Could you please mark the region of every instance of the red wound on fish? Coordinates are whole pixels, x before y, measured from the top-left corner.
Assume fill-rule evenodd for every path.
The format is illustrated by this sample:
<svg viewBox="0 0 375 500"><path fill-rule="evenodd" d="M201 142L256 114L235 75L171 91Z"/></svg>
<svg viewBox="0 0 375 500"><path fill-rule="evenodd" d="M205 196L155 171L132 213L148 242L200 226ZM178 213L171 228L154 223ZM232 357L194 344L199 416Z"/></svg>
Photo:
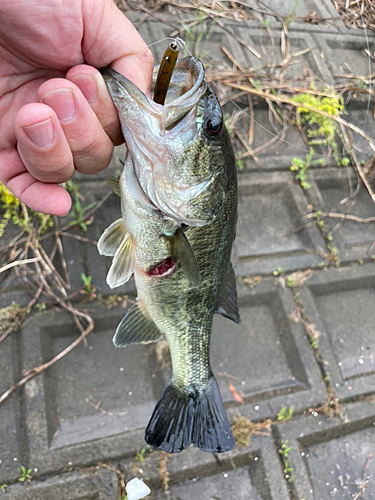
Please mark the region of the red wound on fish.
<svg viewBox="0 0 375 500"><path fill-rule="evenodd" d="M170 257L168 257L168 258L162 261L148 271L147 274L151 276L161 276L167 274L175 265L176 264L174 260Z"/></svg>

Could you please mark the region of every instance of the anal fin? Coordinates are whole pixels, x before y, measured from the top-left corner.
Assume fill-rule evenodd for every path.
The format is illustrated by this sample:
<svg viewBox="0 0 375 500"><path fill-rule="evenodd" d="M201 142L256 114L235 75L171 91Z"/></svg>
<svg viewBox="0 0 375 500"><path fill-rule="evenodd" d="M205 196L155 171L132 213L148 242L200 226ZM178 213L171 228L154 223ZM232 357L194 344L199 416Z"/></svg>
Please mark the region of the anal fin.
<svg viewBox="0 0 375 500"><path fill-rule="evenodd" d="M241 322L237 304L237 299L236 280L234 271L231 262L228 269L228 270L220 291L216 304L215 313L218 313L230 319L239 324Z"/></svg>
<svg viewBox="0 0 375 500"><path fill-rule="evenodd" d="M135 302L131 307L118 326L114 335L113 342L116 347L125 347L132 344L143 344L160 341L163 337L163 335L158 329L155 324L145 311L143 311L139 305L139 302Z"/></svg>

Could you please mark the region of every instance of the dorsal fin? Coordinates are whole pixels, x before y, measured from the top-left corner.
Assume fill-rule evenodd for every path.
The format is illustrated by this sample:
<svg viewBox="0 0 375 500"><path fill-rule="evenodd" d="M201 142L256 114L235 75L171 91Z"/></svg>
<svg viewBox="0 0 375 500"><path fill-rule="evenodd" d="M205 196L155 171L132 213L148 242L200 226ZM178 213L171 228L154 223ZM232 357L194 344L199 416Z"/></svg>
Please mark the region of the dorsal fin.
<svg viewBox="0 0 375 500"><path fill-rule="evenodd" d="M158 329L155 324L145 311L141 309L139 302L135 302L117 327L113 342L116 347L125 347L131 344L135 344L155 342L161 340L163 336Z"/></svg>
<svg viewBox="0 0 375 500"><path fill-rule="evenodd" d="M178 228L176 232L173 236L165 236L169 240L170 244L172 257L179 262L183 271L191 284L195 286L200 286L201 280L198 265L193 251L190 244L181 228Z"/></svg>
<svg viewBox="0 0 375 500"><path fill-rule="evenodd" d="M215 312L220 314L230 319L239 324L241 322L238 310L237 301L237 295L235 274L231 263L230 262L226 276L223 283L216 303Z"/></svg>
<svg viewBox="0 0 375 500"><path fill-rule="evenodd" d="M111 224L103 233L98 242L97 246L98 250L101 255L110 256L114 256L117 250L121 243L124 239L127 234L124 222L122 218L121 218Z"/></svg>
<svg viewBox="0 0 375 500"><path fill-rule="evenodd" d="M120 176L117 177L106 179L107 182L114 192L116 194L119 196L121 196L120 189Z"/></svg>

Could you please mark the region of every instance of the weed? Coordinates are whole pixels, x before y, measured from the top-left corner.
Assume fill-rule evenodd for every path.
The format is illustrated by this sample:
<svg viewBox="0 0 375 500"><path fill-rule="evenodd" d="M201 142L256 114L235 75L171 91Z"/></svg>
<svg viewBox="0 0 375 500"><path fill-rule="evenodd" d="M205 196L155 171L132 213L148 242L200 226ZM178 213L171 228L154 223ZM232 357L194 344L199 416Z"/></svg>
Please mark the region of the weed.
<svg viewBox="0 0 375 500"><path fill-rule="evenodd" d="M324 159L318 159L312 160L315 152L311 146L309 152L306 156L306 161L295 156L292 160L292 165L289 170L293 171L298 172L295 178L300 181L302 187L306 190L310 188L310 184L306 180L306 172L309 167L316 165L320 165L324 163Z"/></svg>
<svg viewBox="0 0 375 500"><path fill-rule="evenodd" d="M282 443L279 449L279 453L281 456L284 466L284 470L283 470L285 478L290 482L294 480L293 470L291 466L290 468L289 456L289 452L292 448L287 446L288 442L288 440L287 440L280 442Z"/></svg>
<svg viewBox="0 0 375 500"><path fill-rule="evenodd" d="M30 312L25 308L21 308L21 306L13 301L12 301L11 305L0 309L0 335L7 331L11 326L17 323L16 327L13 329L18 329L26 315Z"/></svg>
<svg viewBox="0 0 375 500"><path fill-rule="evenodd" d="M279 266L276 271L273 272L273 275L276 276L280 276L283 272L283 268Z"/></svg>
<svg viewBox="0 0 375 500"><path fill-rule="evenodd" d="M6 484L2 484L1 483L0 488L2 492L3 493L4 493L6 488L7 488L7 485Z"/></svg>
<svg viewBox="0 0 375 500"><path fill-rule="evenodd" d="M237 158L236 161L236 163L237 167L240 171L244 169L244 162L241 158ZM241 156L241 153L239 152L237 152L237 156Z"/></svg>
<svg viewBox="0 0 375 500"><path fill-rule="evenodd" d="M288 15L285 21L285 24L288 29L295 16L298 10L298 6L299 0L296 0L295 4L292 10L293 11L288 11Z"/></svg>
<svg viewBox="0 0 375 500"><path fill-rule="evenodd" d="M293 410L294 412L293 406L289 407L289 408L283 404L281 410L278 414L277 417L277 421L281 422L285 422L290 421L293 415Z"/></svg>
<svg viewBox="0 0 375 500"><path fill-rule="evenodd" d="M24 481L31 480L32 478L31 473L32 469L27 469L23 466L21 466L21 475L18 480L21 482L26 482Z"/></svg>
<svg viewBox="0 0 375 500"><path fill-rule="evenodd" d="M43 301L42 303L39 303L35 304L35 307L38 312L44 311L46 309L46 305Z"/></svg>
<svg viewBox="0 0 375 500"><path fill-rule="evenodd" d="M341 114L347 114L342 96L338 96L334 91L331 91L331 95L327 95L323 97L310 94L301 94L293 98L293 101L301 104L302 106L297 108L297 122L300 116L302 125L306 123L310 126L307 132L308 137L310 138L309 142L312 146L317 145L324 145L332 148L333 155L338 166L344 165L348 165L350 159L341 160L339 156L338 147L336 140L336 134L340 137L342 135L335 120L304 108L303 103L320 111L323 111L335 117Z"/></svg>
<svg viewBox="0 0 375 500"><path fill-rule="evenodd" d="M213 21L210 27L205 17L205 13L199 9L194 25L190 27L182 21L180 23L183 27L187 35L185 42L185 46L184 57L191 54L194 56L199 57L199 59L203 59L208 54L204 51L205 45L209 40L212 34L215 24Z"/></svg>
<svg viewBox="0 0 375 500"><path fill-rule="evenodd" d="M73 214L71 214L75 220L69 222L68 226L75 226L79 228L83 231L87 231L87 225L91 222L84 221L84 217L87 211L91 208L97 204L97 202L93 202L89 204L82 208L81 202L82 196L79 192L78 185L74 181L70 180L65 183L66 188L72 196L73 200Z"/></svg>
<svg viewBox="0 0 375 500"><path fill-rule="evenodd" d="M7 189L5 185L0 182L0 204L4 211L0 220L0 237L3 236L5 229L10 221L17 226L29 233L30 231L30 226L28 220L29 217L36 216L39 221L39 226L38 233L43 234L49 227L53 226L53 221L52 216L33 211L22 205L16 197ZM24 207L25 213L23 210Z"/></svg>
<svg viewBox="0 0 375 500"><path fill-rule="evenodd" d="M132 466L132 472L137 476L142 476L145 474L144 467L148 465L146 462L145 456L146 452L146 449L144 448L137 453L134 458Z"/></svg>
<svg viewBox="0 0 375 500"><path fill-rule="evenodd" d="M146 452L146 449L144 448L137 454L135 459L141 463L144 463L145 461L144 456Z"/></svg>
<svg viewBox="0 0 375 500"><path fill-rule="evenodd" d="M327 247L329 251L329 255L322 255L327 259L333 262L337 267L339 266L338 253L338 249L331 243L333 240L333 236L331 232L328 232L328 229L325 223L321 218L322 212L318 211L314 213L314 217L317 221L317 225L326 241L328 242Z"/></svg>
<svg viewBox="0 0 375 500"><path fill-rule="evenodd" d="M250 446L251 434L258 434L265 435L264 430L269 430L273 422L269 419L263 422L253 422L246 417L240 416L231 427L233 435L236 445L240 446L245 448Z"/></svg>
<svg viewBox="0 0 375 500"><path fill-rule="evenodd" d="M91 284L92 278L91 276L86 276L83 272L81 274L81 278L84 286L80 293L82 293L87 296L88 300L93 300L98 297L97 296L96 292L96 288L95 286Z"/></svg>
<svg viewBox="0 0 375 500"><path fill-rule="evenodd" d="M296 287L296 283L292 278L288 276L286 280L286 283L288 287L292 288Z"/></svg>

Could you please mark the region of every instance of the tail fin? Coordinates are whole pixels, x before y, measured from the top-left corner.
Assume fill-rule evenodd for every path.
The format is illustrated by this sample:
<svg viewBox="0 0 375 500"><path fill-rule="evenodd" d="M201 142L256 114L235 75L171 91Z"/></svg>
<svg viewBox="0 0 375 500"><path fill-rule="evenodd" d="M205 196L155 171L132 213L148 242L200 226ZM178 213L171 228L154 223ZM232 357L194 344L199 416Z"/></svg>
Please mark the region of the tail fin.
<svg viewBox="0 0 375 500"><path fill-rule="evenodd" d="M217 383L214 377L211 377L202 391L189 392L184 388L177 388L171 381L165 388L161 398L157 404L146 430L145 437L147 443L169 453L176 453L182 451L192 443L203 451L212 452L223 452L231 450L234 446L234 441Z"/></svg>

